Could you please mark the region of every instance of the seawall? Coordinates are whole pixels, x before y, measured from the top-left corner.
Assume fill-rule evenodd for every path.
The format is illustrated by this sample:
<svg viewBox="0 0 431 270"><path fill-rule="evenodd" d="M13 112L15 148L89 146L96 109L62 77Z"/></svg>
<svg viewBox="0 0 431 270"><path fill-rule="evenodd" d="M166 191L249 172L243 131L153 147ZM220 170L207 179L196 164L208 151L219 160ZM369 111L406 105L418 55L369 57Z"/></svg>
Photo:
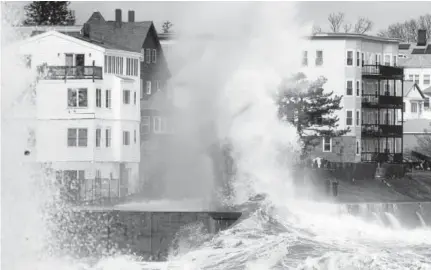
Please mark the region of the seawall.
<svg viewBox="0 0 431 270"><path fill-rule="evenodd" d="M63 214L61 218L57 218L56 243L62 251L75 257L98 257L109 254L115 253L132 254L156 261L161 261L165 260L176 239L177 234L188 225L196 224L204 231L210 234L214 234L231 226L241 216L241 212L175 212L159 211L155 212L147 211L116 210L100 209L76 209Z"/></svg>
<svg viewBox="0 0 431 270"><path fill-rule="evenodd" d="M378 202L352 203L340 204L340 211L349 213L350 214L361 217L371 222L377 222L390 227L399 227L409 229L423 227L431 227L431 201L416 202L412 201L407 201L403 202Z"/></svg>

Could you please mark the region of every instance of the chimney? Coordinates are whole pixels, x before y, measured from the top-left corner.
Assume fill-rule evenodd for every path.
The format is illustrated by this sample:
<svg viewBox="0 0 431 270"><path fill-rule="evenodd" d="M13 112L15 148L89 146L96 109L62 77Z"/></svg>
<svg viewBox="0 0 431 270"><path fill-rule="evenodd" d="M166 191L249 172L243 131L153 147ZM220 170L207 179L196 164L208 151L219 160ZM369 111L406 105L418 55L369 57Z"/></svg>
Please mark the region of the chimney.
<svg viewBox="0 0 431 270"><path fill-rule="evenodd" d="M115 21L117 26L120 27L121 27L122 21L122 13L121 9L116 9L115 12Z"/></svg>
<svg viewBox="0 0 431 270"><path fill-rule="evenodd" d="M129 10L128 13L128 22L135 22L135 12L133 10Z"/></svg>
<svg viewBox="0 0 431 270"><path fill-rule="evenodd" d="M90 24L86 23L84 23L83 28L83 37L88 38L90 38Z"/></svg>
<svg viewBox="0 0 431 270"><path fill-rule="evenodd" d="M419 29L418 31L417 46L425 46L427 43L426 30L424 29Z"/></svg>

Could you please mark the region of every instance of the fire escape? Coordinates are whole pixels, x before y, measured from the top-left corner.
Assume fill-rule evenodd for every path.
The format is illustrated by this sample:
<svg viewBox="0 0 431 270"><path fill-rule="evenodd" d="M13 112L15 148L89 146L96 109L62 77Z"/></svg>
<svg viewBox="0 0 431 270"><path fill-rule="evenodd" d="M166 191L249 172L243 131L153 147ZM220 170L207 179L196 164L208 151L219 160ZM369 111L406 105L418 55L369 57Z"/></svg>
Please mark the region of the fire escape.
<svg viewBox="0 0 431 270"><path fill-rule="evenodd" d="M403 75L403 68L389 65L389 63L382 65L376 61L376 64L369 65L363 64L362 69L362 78L363 82L362 93L362 107L361 144L362 148L361 159L364 162L378 162L401 163L403 159Z"/></svg>

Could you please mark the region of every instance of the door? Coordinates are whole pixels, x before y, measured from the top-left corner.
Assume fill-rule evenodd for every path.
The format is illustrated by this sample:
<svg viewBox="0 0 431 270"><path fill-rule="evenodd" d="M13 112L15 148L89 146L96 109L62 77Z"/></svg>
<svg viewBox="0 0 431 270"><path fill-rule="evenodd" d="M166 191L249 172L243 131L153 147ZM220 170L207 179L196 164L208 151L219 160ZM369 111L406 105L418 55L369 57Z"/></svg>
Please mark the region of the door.
<svg viewBox="0 0 431 270"><path fill-rule="evenodd" d="M77 76L83 76L84 74L85 56L84 54L76 54L75 57L75 64L77 72Z"/></svg>

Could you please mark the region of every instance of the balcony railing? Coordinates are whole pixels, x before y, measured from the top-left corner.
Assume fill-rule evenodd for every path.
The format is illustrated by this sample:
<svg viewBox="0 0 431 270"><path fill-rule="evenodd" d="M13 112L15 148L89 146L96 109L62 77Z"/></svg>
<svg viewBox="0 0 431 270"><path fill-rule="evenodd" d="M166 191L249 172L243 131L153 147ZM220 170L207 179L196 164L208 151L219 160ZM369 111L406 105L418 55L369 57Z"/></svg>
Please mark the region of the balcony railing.
<svg viewBox="0 0 431 270"><path fill-rule="evenodd" d="M403 68L399 67L386 66L384 65L376 64L374 65L363 65L362 68L362 75L368 77L378 77L394 79L403 79L404 75Z"/></svg>
<svg viewBox="0 0 431 270"><path fill-rule="evenodd" d="M403 104L403 98L399 96L379 95L378 96L374 95L363 95L362 98L362 106L366 108L398 108L398 109L402 108Z"/></svg>
<svg viewBox="0 0 431 270"><path fill-rule="evenodd" d="M46 80L79 80L86 79L99 80L103 79L102 67L92 66L39 66L38 68L39 78Z"/></svg>
<svg viewBox="0 0 431 270"><path fill-rule="evenodd" d="M388 153L368 152L362 152L361 155L361 161L364 162L381 162L398 163L402 163L403 159L403 154L401 153Z"/></svg>
<svg viewBox="0 0 431 270"><path fill-rule="evenodd" d="M393 125L379 124L381 125L375 124L362 124L362 136L365 137L401 137L403 134L403 126L401 125Z"/></svg>

